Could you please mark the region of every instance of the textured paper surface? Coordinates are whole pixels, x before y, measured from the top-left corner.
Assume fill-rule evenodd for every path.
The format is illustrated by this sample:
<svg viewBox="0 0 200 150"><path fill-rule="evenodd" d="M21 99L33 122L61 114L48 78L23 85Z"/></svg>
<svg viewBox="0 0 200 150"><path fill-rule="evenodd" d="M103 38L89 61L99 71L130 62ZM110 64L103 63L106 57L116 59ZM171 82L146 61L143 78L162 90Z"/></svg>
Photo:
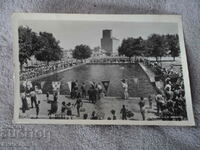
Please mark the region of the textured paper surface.
<svg viewBox="0 0 200 150"><path fill-rule="evenodd" d="M143 0L132 1L126 0L122 1L118 0L112 1L101 0L95 1L83 1L79 0L67 1L55 0L49 1L35 1L37 0L29 1L7 1L0 1L0 63L0 124L0 149L8 148L13 146L17 149L32 149L34 148L38 150L47 149L109 149L183 149L195 149L193 150L200 149L200 145L199 114L200 110L199 93L199 73L200 56L199 51L200 47L199 43L200 39L200 32L199 28L200 24L200 14L199 12L200 2L197 0L186 1L186 0L181 1L177 0L160 1L154 0L153 1ZM13 73L12 58L12 48L11 19L10 17L13 12L28 12L61 13L128 13L135 14L139 13L146 14L178 14L183 16L183 25L189 68L193 103L196 127L150 127L144 126L140 127L136 126L103 126L59 125L18 125L12 126L13 108L14 97L13 92L13 81L12 77ZM18 132L18 134L6 135L4 131L13 131ZM29 130L34 131L33 135L27 133Z"/></svg>

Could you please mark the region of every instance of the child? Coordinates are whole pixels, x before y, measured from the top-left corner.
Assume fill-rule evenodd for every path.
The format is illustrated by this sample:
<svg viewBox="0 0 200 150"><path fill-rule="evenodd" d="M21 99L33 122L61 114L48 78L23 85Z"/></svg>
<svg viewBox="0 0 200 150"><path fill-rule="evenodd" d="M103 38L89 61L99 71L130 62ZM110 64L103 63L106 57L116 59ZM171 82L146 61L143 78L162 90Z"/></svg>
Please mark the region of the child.
<svg viewBox="0 0 200 150"><path fill-rule="evenodd" d="M38 103L36 105L36 118L38 118L39 113L39 109L40 101L38 101Z"/></svg>
<svg viewBox="0 0 200 150"><path fill-rule="evenodd" d="M64 100L62 103L61 112L61 113L65 113L66 107Z"/></svg>
<svg viewBox="0 0 200 150"><path fill-rule="evenodd" d="M66 105L67 115L67 116L71 117L69 118L72 119L72 106L70 102Z"/></svg>

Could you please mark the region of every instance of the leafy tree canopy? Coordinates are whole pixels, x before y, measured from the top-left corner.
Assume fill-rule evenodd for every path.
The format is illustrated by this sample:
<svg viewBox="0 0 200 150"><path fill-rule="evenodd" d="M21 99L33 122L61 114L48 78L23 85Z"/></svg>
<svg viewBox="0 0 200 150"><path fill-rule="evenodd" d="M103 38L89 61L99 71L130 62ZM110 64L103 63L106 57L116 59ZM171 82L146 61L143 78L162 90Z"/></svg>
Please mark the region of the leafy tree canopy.
<svg viewBox="0 0 200 150"><path fill-rule="evenodd" d="M165 37L157 34L152 34L152 35L148 37L147 41L147 45L146 47L150 56L156 57L156 61L158 57L162 57L163 56L167 53L165 43L166 45L164 38Z"/></svg>
<svg viewBox="0 0 200 150"><path fill-rule="evenodd" d="M170 51L171 56L175 59L176 56L177 58L180 54L180 52L179 41L177 33L176 35L168 35L170 34L166 35L167 40L169 49Z"/></svg>
<svg viewBox="0 0 200 150"><path fill-rule="evenodd" d="M123 40L121 45L118 49L119 55L124 55L128 57L137 56L139 56L143 54L144 50L144 40L140 37L138 38L128 38Z"/></svg>
<svg viewBox="0 0 200 150"><path fill-rule="evenodd" d="M179 46L178 35L176 34L158 35L160 34L152 34L145 40L144 41L141 37L137 38L128 38L123 40L121 45L118 49L119 55L124 55L128 57L144 55L142 56L149 56L156 57L156 60L159 60L157 59L167 55L170 55L175 58L174 59L180 55L180 50Z"/></svg>
<svg viewBox="0 0 200 150"><path fill-rule="evenodd" d="M73 58L80 59L86 59L90 57L92 53L92 52L89 46L81 44L82 45L77 45L73 51L72 55L73 53Z"/></svg>
<svg viewBox="0 0 200 150"><path fill-rule="evenodd" d="M21 26L18 28L19 38L19 56L20 66L21 66L29 60L31 56L35 55L35 58L40 61L45 61L48 63L51 61L56 61L61 59L63 54L62 49L59 45L59 41L57 41L53 35L53 34L45 32L40 32L38 36L38 34L34 32L28 27Z"/></svg>
<svg viewBox="0 0 200 150"><path fill-rule="evenodd" d="M46 61L48 63L51 61L57 61L61 59L63 54L62 48L59 45L60 42L56 40L54 36L53 35L53 34L45 32L40 32L39 35L38 39L39 47L37 51L35 52L35 56L37 60L42 61Z"/></svg>
<svg viewBox="0 0 200 150"><path fill-rule="evenodd" d="M20 26L18 29L19 37L19 57L20 65L21 67L24 63L28 63L27 62L37 49L38 45L38 37L36 33L32 31L29 27Z"/></svg>

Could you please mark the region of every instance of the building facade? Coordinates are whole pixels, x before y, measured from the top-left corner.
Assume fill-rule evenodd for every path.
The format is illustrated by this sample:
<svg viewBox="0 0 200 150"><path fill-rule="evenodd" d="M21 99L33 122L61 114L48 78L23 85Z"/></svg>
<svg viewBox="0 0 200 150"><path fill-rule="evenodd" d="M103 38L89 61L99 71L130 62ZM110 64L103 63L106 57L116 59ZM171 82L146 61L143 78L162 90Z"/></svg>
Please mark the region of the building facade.
<svg viewBox="0 0 200 150"><path fill-rule="evenodd" d="M106 56L106 51L104 50L99 47L95 47L92 51L92 56L93 58L97 57L98 58L102 58Z"/></svg>
<svg viewBox="0 0 200 150"><path fill-rule="evenodd" d="M120 40L114 37L112 37L112 30L106 29L107 30L103 30L102 34L101 43L101 49L105 50L107 55L111 56L112 55L118 55L118 48L120 44Z"/></svg>
<svg viewBox="0 0 200 150"><path fill-rule="evenodd" d="M66 61L74 56L72 56L73 50L71 49L68 50L64 50L63 52L63 56L61 60Z"/></svg>

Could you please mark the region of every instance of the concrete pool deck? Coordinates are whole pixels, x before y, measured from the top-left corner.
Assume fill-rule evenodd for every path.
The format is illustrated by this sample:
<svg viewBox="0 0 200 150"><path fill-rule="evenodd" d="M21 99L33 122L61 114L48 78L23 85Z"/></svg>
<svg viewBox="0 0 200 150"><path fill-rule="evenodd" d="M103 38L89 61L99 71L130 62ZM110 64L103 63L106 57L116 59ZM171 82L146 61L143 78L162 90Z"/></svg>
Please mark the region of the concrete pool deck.
<svg viewBox="0 0 200 150"><path fill-rule="evenodd" d="M120 120L122 115L121 116L120 111L122 107L122 105L125 105L127 109L133 113L135 115L127 120L142 120L142 117L140 112L140 108L138 103L140 98L138 97L134 97L136 98L131 97L127 100L123 100L122 98L116 97L104 97L97 101L96 104L89 103L87 99L83 99L83 104L82 109L83 107L84 111L80 112L80 117L77 117L77 112L76 108L72 108L72 119L83 119L83 114L87 113L88 114L88 118L90 118L93 111L97 112L98 115L103 116L105 121L108 117L112 118L111 110L113 109L117 112L116 113L117 120ZM47 103L46 96L45 94L41 94L37 96L37 99L40 100L40 110L38 118L41 119L49 119L48 112L49 108L50 110L50 105L51 104ZM159 118L155 115L156 111L156 105L154 101L153 102L152 108L149 108L149 103L147 99L145 97L146 116L146 120L155 119ZM57 114L61 114L61 104L64 100L66 104L69 102L73 104L74 104L76 100L64 95L59 95L58 100L58 109ZM30 118L34 119L36 116L36 112L35 108L31 108L24 113L20 110L20 118ZM52 100L54 95L50 95L50 100ZM28 99L29 106L30 108L30 100ZM52 120L55 116L56 115L52 115ZM20 105L21 107L21 103L20 101Z"/></svg>
<svg viewBox="0 0 200 150"><path fill-rule="evenodd" d="M142 63L139 63L140 67L141 67L148 77L150 81L154 86L155 84L155 86L157 90L157 91L162 92L164 85L165 84L161 81L155 81L155 75L151 70L151 69L146 66Z"/></svg>
<svg viewBox="0 0 200 150"><path fill-rule="evenodd" d="M151 83L154 83L155 81L155 74L147 67L142 63L139 63L140 66L147 75Z"/></svg>

